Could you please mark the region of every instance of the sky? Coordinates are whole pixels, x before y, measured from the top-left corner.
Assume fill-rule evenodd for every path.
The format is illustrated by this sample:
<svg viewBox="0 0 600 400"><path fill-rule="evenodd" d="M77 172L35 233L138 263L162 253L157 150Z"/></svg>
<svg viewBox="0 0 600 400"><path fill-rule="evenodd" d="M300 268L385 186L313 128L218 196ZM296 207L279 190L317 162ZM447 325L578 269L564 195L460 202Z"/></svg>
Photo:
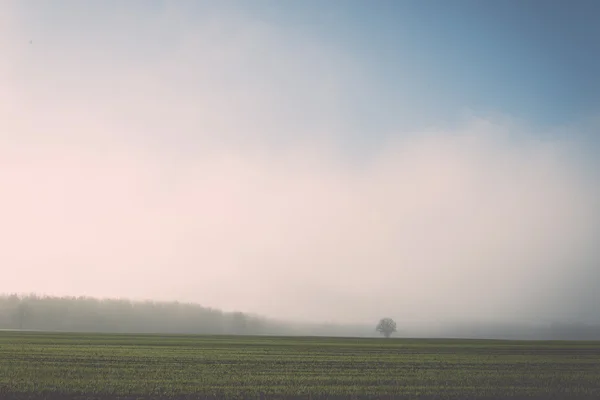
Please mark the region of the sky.
<svg viewBox="0 0 600 400"><path fill-rule="evenodd" d="M131 1L0 0L0 292L190 301L225 310L239 310L298 321L370 323L388 315L405 324L466 321L599 323L600 235L600 78L600 5L595 1L375 1Z"/></svg>

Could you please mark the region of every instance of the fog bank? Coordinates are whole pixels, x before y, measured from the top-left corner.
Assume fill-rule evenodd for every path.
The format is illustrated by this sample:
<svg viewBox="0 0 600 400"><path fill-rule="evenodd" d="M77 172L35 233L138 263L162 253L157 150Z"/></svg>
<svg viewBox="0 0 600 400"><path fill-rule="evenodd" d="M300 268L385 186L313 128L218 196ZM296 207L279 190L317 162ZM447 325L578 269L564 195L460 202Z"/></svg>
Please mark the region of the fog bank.
<svg viewBox="0 0 600 400"><path fill-rule="evenodd" d="M600 324L599 293L600 167L591 138L600 126L595 119L544 130L507 116L463 114L457 121L405 127L401 108L396 121L360 125L360 140L356 135L360 111L349 104L370 86L362 61L313 38L284 31L241 13L208 12L201 23L194 23L175 5L134 21L135 10L125 7L116 14L96 14L82 6L52 22L44 7L26 13L16 2L3 8L0 36L3 54L0 70L0 244L0 292L107 297L192 302L227 311L237 310L285 320L368 325L386 315L413 327L464 322L548 324L554 322ZM102 28L111 20L113 30Z"/></svg>

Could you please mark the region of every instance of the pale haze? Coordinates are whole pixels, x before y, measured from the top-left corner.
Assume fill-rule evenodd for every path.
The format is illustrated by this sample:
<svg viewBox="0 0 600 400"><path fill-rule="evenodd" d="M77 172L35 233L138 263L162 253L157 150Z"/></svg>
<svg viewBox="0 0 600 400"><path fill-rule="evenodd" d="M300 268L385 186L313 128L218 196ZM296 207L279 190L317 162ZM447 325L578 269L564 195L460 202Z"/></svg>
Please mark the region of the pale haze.
<svg viewBox="0 0 600 400"><path fill-rule="evenodd" d="M600 323L600 246L600 160L597 156L600 108L591 92L585 107L557 122L521 113L462 97L458 87L454 103L447 87L440 102L435 85L422 84L445 63L421 65L406 52L405 67L393 72L403 83L383 94L374 54L368 55L337 36L301 23L263 8L235 3L149 2L1 1L0 12L0 292L188 301L225 310L238 310L286 320L373 324L384 315L413 324L460 321ZM497 92L481 83L491 99Z"/></svg>

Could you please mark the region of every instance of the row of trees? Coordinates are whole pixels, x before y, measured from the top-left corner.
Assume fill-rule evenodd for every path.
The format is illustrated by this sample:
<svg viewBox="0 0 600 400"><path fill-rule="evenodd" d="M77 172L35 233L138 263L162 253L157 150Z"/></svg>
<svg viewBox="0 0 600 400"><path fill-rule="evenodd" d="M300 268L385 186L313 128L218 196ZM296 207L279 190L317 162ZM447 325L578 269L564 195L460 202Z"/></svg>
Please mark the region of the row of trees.
<svg viewBox="0 0 600 400"><path fill-rule="evenodd" d="M34 294L26 296L8 295L0 295L0 329L17 329L53 331L91 332L142 333L220 334L277 335L355 336L372 336L376 334L372 326L329 324L301 324L277 321L250 314L239 312L225 312L196 304L172 302L136 301L120 299L100 299L88 297L70 297L40 296Z"/></svg>
<svg viewBox="0 0 600 400"><path fill-rule="evenodd" d="M34 294L29 296L0 295L0 329L87 332L214 334L285 335L298 335L370 337L380 334L388 338L397 331L396 323L390 318L383 318L373 330L373 325L303 324L277 321L241 312L225 312L195 304L172 302L134 301L119 299L99 299L87 297L69 297L39 296ZM403 326L403 336L422 337L441 337L522 339L600 340L600 326L579 324L553 324L534 326L526 326L511 324L470 323L441 326L437 329L417 330L415 326Z"/></svg>
<svg viewBox="0 0 600 400"><path fill-rule="evenodd" d="M122 332L141 332L220 334L252 334L285 333L285 327L273 321L239 312L225 312L193 304L173 302L158 302L148 301L140 302L118 299L99 299L87 297L59 297L30 295L26 296L8 295L0 296L0 329L19 329L65 331Z"/></svg>

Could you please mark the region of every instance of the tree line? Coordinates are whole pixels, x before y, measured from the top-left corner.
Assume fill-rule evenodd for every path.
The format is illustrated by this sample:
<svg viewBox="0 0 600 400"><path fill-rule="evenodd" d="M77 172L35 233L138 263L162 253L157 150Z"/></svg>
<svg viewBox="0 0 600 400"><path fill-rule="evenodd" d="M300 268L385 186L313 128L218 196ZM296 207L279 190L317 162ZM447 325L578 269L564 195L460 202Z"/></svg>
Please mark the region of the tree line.
<svg viewBox="0 0 600 400"><path fill-rule="evenodd" d="M40 296L34 294L23 296L14 294L0 296L0 329L91 332L144 333L221 334L288 334L285 325L261 317L239 312L226 312L189 303L144 301L132 301L124 299L100 299L89 297L74 297Z"/></svg>
<svg viewBox="0 0 600 400"><path fill-rule="evenodd" d="M83 296L75 297L43 296L35 294L25 295L10 294L12 295L0 295L0 329L81 332L190 334L257 335L304 335L327 336L376 336L373 326L283 322L248 313L238 312L226 312L192 303L152 301L134 301L126 299L101 299Z"/></svg>
<svg viewBox="0 0 600 400"><path fill-rule="evenodd" d="M375 337L381 334L388 337L398 330L400 337L426 337L520 339L600 340L600 325L589 325L574 323L558 323L534 326L507 324L475 323L455 324L425 330L400 322L398 329L393 319L385 318L377 324L358 325L328 323L296 323L275 320L243 312L226 312L192 303L148 301L133 301L125 299L101 299L89 297L67 297L13 294L0 296L0 329L82 332L147 333L250 335L274 335Z"/></svg>

